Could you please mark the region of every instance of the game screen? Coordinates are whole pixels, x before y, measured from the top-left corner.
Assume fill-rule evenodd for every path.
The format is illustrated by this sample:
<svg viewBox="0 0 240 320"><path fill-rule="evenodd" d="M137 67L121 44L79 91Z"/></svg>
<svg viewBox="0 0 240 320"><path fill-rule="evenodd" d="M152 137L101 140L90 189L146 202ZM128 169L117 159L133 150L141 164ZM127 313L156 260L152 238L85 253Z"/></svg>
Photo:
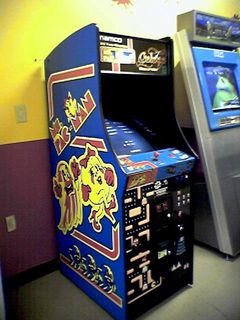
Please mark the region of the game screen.
<svg viewBox="0 0 240 320"><path fill-rule="evenodd" d="M108 120L110 119L105 119L106 130L107 130L110 139L114 150L118 156L124 156L139 153L152 151L154 149L147 140L132 127L122 122L114 121Z"/></svg>
<svg viewBox="0 0 240 320"><path fill-rule="evenodd" d="M226 111L231 110L240 109L240 102L238 89L236 81L234 74L234 65L230 65L224 64L220 65L215 63L208 62L204 62L203 67L208 89L209 94L212 106L212 112Z"/></svg>

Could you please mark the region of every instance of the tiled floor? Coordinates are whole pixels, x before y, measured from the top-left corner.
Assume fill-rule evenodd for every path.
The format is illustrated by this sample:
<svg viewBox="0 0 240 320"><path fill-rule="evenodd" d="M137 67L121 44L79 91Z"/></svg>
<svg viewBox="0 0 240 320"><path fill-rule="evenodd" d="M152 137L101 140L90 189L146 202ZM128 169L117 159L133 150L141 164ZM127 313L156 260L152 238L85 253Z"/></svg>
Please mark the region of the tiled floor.
<svg viewBox="0 0 240 320"><path fill-rule="evenodd" d="M231 261L226 261L223 256L213 251L199 246L195 246L194 265L194 286L185 288L140 317L139 320L240 320L240 256ZM8 298L9 320L109 320L113 318L91 300L66 278L61 275L59 271L55 271L43 277L22 286L14 290Z"/></svg>

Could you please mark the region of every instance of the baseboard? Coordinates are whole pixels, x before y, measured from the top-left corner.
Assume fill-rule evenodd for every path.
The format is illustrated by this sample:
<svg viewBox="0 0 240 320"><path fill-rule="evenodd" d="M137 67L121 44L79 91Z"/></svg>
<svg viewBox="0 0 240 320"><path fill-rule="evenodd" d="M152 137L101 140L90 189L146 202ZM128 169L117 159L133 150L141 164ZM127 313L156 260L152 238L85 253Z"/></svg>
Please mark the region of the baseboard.
<svg viewBox="0 0 240 320"><path fill-rule="evenodd" d="M59 259L55 259L40 265L32 268L20 273L10 277L4 279L4 285L6 289L9 289L23 285L34 280L50 273L58 269L59 269Z"/></svg>

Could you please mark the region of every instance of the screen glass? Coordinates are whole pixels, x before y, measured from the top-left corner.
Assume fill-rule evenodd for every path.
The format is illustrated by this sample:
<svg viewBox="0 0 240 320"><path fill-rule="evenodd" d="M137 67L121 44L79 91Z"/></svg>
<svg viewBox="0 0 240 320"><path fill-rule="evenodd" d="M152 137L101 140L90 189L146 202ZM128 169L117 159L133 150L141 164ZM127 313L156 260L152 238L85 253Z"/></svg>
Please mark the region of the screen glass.
<svg viewBox="0 0 240 320"><path fill-rule="evenodd" d="M231 110L240 109L240 102L238 89L234 73L234 66L236 65L224 64L220 65L216 63L207 62L203 62L203 67L208 89L208 93L210 97L213 112L226 111Z"/></svg>
<svg viewBox="0 0 240 320"><path fill-rule="evenodd" d="M153 147L150 144L137 130L123 122L108 120L110 119L105 119L105 123L107 131L115 153L119 156L125 156L133 154L146 152L153 151Z"/></svg>

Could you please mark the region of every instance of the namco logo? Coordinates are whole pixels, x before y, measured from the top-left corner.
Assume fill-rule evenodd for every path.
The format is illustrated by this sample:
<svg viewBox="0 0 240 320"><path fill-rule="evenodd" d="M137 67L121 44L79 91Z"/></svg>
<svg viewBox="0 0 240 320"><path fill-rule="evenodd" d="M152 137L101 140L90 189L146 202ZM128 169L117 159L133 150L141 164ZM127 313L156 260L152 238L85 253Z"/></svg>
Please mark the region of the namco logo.
<svg viewBox="0 0 240 320"><path fill-rule="evenodd" d="M214 50L214 54L213 52L214 57L223 58L224 58L224 52L220 50Z"/></svg>
<svg viewBox="0 0 240 320"><path fill-rule="evenodd" d="M100 40L105 41L120 43L122 43L122 38L111 36L100 35Z"/></svg>

